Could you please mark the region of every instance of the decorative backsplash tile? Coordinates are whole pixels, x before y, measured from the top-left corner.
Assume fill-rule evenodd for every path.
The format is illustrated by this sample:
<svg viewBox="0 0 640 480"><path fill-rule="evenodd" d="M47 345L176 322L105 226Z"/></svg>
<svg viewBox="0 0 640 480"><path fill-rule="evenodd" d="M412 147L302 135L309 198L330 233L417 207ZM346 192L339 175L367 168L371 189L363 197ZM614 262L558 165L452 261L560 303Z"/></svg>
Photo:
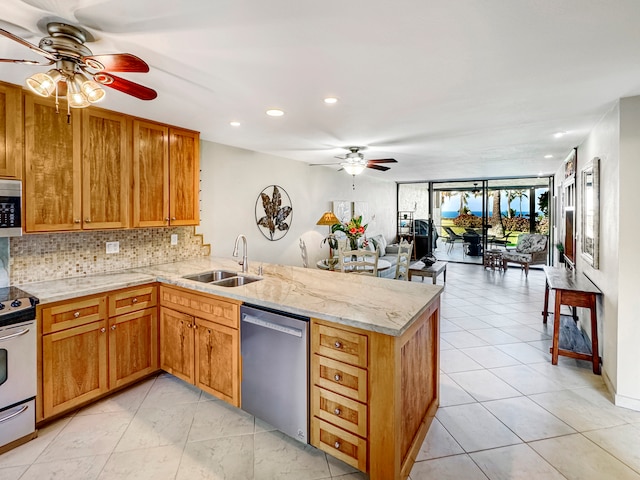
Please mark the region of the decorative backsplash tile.
<svg viewBox="0 0 640 480"><path fill-rule="evenodd" d="M195 232L195 227L170 227L122 230L70 232L45 234L33 234L10 238L9 250L9 266L10 284L18 286L27 283L96 274L143 266L180 261L210 254L210 245L203 245L203 237ZM119 242L119 253L106 254L106 242ZM171 234L178 234L178 245L171 245Z"/></svg>

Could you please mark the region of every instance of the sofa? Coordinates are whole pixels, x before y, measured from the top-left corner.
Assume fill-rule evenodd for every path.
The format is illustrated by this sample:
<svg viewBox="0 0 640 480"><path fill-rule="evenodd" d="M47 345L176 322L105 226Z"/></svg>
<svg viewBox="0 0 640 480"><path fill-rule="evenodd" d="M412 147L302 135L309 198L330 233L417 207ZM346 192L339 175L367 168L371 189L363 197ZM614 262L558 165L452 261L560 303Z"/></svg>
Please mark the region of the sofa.
<svg viewBox="0 0 640 480"><path fill-rule="evenodd" d="M381 234L368 237L369 249L378 251L379 258L387 261L391 263L391 268L383 271L379 272L379 276L385 278L395 278L395 274L398 254L398 244L388 244L385 238Z"/></svg>

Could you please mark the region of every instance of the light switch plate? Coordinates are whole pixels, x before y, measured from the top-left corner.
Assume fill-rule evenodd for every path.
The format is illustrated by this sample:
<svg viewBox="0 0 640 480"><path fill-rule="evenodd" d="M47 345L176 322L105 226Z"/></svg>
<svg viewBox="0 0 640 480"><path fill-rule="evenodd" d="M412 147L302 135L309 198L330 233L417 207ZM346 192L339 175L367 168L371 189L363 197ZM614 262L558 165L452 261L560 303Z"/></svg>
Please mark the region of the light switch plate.
<svg viewBox="0 0 640 480"><path fill-rule="evenodd" d="M171 245L178 245L178 234L171 234Z"/></svg>
<svg viewBox="0 0 640 480"><path fill-rule="evenodd" d="M106 253L109 254L115 253L119 253L119 243L120 242L117 241L113 242L106 242Z"/></svg>

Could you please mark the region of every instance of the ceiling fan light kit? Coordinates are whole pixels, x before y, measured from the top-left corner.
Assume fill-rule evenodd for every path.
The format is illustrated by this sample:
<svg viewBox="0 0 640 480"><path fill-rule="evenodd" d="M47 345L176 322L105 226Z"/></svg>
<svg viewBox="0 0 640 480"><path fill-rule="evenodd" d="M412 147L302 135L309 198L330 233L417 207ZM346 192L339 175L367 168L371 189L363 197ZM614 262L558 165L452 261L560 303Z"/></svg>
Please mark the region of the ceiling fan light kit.
<svg viewBox="0 0 640 480"><path fill-rule="evenodd" d="M358 175L362 173L365 169L366 167L366 163L343 163L342 166L345 171L346 172L351 175Z"/></svg>
<svg viewBox="0 0 640 480"><path fill-rule="evenodd" d="M367 168L383 171L389 170L391 168L385 166L379 165L383 163L397 163L397 160L391 158L385 159L365 160L364 155L360 152L368 147L362 146L352 146L348 147L342 147L350 151L343 157L338 156L334 157L345 161L338 163L314 164L310 164L311 166L326 165L339 165L349 174L353 176L360 174Z"/></svg>

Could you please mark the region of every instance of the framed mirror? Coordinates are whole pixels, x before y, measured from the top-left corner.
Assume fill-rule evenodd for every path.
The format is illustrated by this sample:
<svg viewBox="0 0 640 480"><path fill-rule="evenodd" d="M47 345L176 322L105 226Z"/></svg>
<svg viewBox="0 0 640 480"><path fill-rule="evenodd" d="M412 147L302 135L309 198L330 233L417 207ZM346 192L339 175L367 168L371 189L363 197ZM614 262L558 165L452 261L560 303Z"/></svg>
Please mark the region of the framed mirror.
<svg viewBox="0 0 640 480"><path fill-rule="evenodd" d="M600 158L595 157L581 171L580 177L581 197L580 213L581 217L581 255L584 260L594 268L599 268L599 230L600 218L599 195L600 186L599 169Z"/></svg>

